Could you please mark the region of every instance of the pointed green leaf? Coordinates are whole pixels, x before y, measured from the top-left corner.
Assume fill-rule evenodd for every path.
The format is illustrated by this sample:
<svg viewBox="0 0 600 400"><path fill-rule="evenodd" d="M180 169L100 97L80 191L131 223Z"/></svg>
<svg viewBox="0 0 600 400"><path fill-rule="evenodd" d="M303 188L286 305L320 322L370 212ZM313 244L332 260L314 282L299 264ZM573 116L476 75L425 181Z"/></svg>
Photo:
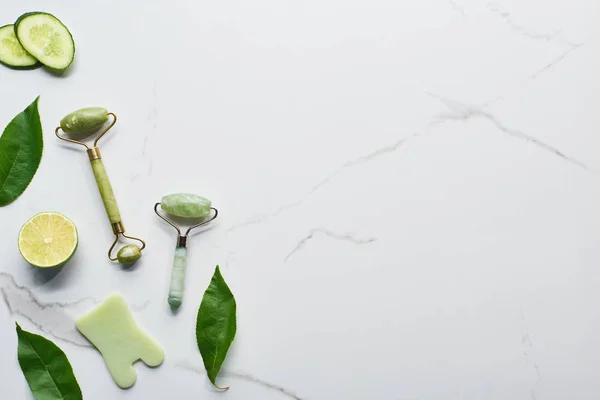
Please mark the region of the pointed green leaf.
<svg viewBox="0 0 600 400"><path fill-rule="evenodd" d="M205 293L198 312L196 328L196 335L198 347L202 356L209 379L218 389L226 389L229 387L221 388L216 384L217 376L225 359L230 346L234 339L236 332L236 303L233 295L220 272L219 266L217 266L209 286Z"/></svg>
<svg viewBox="0 0 600 400"><path fill-rule="evenodd" d="M26 189L35 175L41 161L43 148L42 128L38 110L39 96L35 101L13 119L5 129L0 139L0 206L4 206L16 200Z"/></svg>
<svg viewBox="0 0 600 400"><path fill-rule="evenodd" d="M18 337L18 360L24 375L36 400L82 400L82 393L73 372L71 365L63 351L52 342L41 336L25 331L17 324L16 329Z"/></svg>

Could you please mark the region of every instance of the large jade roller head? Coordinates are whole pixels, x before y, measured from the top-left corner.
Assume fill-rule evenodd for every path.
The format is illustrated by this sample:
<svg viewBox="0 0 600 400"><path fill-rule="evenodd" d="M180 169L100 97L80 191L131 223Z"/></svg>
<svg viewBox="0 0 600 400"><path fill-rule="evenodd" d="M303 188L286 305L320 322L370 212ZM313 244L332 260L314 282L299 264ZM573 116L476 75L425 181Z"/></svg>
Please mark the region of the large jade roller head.
<svg viewBox="0 0 600 400"><path fill-rule="evenodd" d="M100 107L90 107L78 110L64 117L55 131L57 137L62 140L83 146L86 148L98 188L103 201L108 218L111 224L115 239L108 252L109 259L124 264L132 264L141 257L141 252L145 247L145 242L141 239L126 235L124 226L111 184L104 165L98 145L99 140L117 123L116 115ZM117 252L117 257L113 256L113 252L119 240L120 236L140 242L141 246L129 244L123 247ZM91 147L82 141L75 139L82 139L94 133L97 134ZM61 136L61 130L68 136Z"/></svg>
<svg viewBox="0 0 600 400"><path fill-rule="evenodd" d="M192 194L181 193L168 195L163 197L160 203L156 203L154 210L159 217L175 228L178 234L172 271L168 298L168 302L171 307L176 310L181 306L184 292L187 258L187 243L190 232L194 229L210 222L217 218L218 214L218 210L211 205L211 201L203 197ZM194 225L190 226L183 235L182 230L176 223L159 212L159 206L164 213L181 219L185 219L195 222Z"/></svg>

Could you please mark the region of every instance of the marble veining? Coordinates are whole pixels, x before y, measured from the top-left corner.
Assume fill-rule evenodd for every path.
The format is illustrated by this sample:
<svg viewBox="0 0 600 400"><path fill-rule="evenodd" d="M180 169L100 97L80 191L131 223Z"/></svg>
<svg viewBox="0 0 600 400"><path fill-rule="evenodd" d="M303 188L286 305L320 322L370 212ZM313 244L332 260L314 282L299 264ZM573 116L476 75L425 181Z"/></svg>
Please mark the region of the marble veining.
<svg viewBox="0 0 600 400"><path fill-rule="evenodd" d="M239 229L258 224L265 222L272 218L277 216L286 211L300 206L304 203L303 199L295 201L282 205L274 211L270 213L266 214L262 214L254 216L243 222L236 224L231 227L227 229L227 232L233 232Z"/></svg>
<svg viewBox="0 0 600 400"><path fill-rule="evenodd" d="M221 372L224 377L247 381L260 386L266 389L280 393L287 398L295 400L307 400L309 399L300 397L292 391L279 385L261 379L247 373L226 370ZM189 371L197 374L204 375L205 371L203 367L195 366L186 361L175 363L175 367L180 369Z"/></svg>
<svg viewBox="0 0 600 400"><path fill-rule="evenodd" d="M559 63L564 60L573 52L579 49L583 46L585 42L579 43L573 43L568 46L567 49L553 60L528 76L529 79L535 79L555 66Z"/></svg>
<svg viewBox="0 0 600 400"><path fill-rule="evenodd" d="M456 0L448 0L448 4L449 3L451 8L458 13L464 18L466 15L464 7L456 2Z"/></svg>
<svg viewBox="0 0 600 400"><path fill-rule="evenodd" d="M284 262L288 261L291 257L299 251L303 249L309 241L313 239L317 234L323 235L326 237L340 241L348 242L354 245L363 245L375 242L378 239L373 237L364 238L360 238L348 233L344 234L336 233L326 229L312 229L307 235L300 240L292 251L284 258Z"/></svg>
<svg viewBox="0 0 600 400"><path fill-rule="evenodd" d="M407 143L430 131L438 125L445 122L458 120L467 121L473 118L484 118L490 122L503 133L529 142L581 168L589 171L590 169L584 162L567 155L550 145L528 134L507 126L487 110L491 105L503 99L505 94L496 96L491 100L485 102L480 106L471 106L426 90L427 95L440 101L451 113L433 115L431 120L422 130L400 138L394 142L347 161L337 169L320 180L301 198L282 205L272 212L255 216L243 222L236 224L229 228L227 232L232 232L249 226L265 222L289 210L302 205L307 198L315 193L347 169L369 162L387 154L395 152ZM574 51L580 48L585 43L575 43L565 39L567 49L553 60L529 75L525 80L532 80L537 78L565 59ZM489 3L488 7L509 21L510 13L500 11L497 3ZM454 8L458 8L464 13L463 8L451 0ZM513 28L523 30L526 28L510 23Z"/></svg>
<svg viewBox="0 0 600 400"><path fill-rule="evenodd" d="M474 118L483 118L489 121L500 131L508 135L528 142L540 148L545 151L549 152L574 165L587 171L591 169L583 162L565 154L559 150L535 137L515 129L510 128L500 121L492 114L480 108L471 106L432 93L428 93L433 97L441 101L451 112L450 114L439 114L436 118L436 123L440 123L454 120L467 121Z"/></svg>
<svg viewBox="0 0 600 400"><path fill-rule="evenodd" d="M523 348L523 353L526 363L531 366L535 374L535 378L531 390L531 394L532 400L538 400L537 392L537 388L539 385L542 378L540 372L539 365L535 361L531 355L533 348L533 342L532 337L527 328L527 324L524 310L522 309L520 310L521 318L521 322L522 336L521 341Z"/></svg>
<svg viewBox="0 0 600 400"><path fill-rule="evenodd" d="M72 302L43 302L34 294L30 288L18 284L12 275L4 272L0 272L0 294L11 316L16 316L24 318L45 334L55 339L80 347L93 347L75 328L75 320L78 314L88 310L99 304L102 301L91 297L85 297ZM150 303L144 303L143 305L131 306L134 310L139 311L144 310Z"/></svg>
<svg viewBox="0 0 600 400"><path fill-rule="evenodd" d="M515 23L512 18L511 13L503 8L502 5L497 2L491 2L486 5L490 11L498 15L513 29L519 33L529 38L536 40L542 40L548 42L550 42L559 37L563 38L562 37L562 31L559 29L555 29L550 32L546 33L535 32L531 31L526 27L522 25Z"/></svg>
<svg viewBox="0 0 600 400"><path fill-rule="evenodd" d="M72 27L78 51L73 68L61 78L43 70L15 71L0 66L0 127L39 94L44 135L44 156L38 173L22 197L0 211L0 331L0 372L7 378L2 389L11 400L24 400L29 390L16 361L14 323L54 340L68 354L87 400L130 399L329 400L594 400L600 398L596 375L600 368L597 334L600 275L600 191L598 187L598 61L600 1L592 0L351 0L204 2L189 0L90 0L84 8L74 0L61 0L48 9ZM102 147L128 228L144 237L148 245L139 264L124 270L107 260L104 245L113 239L84 154L57 144L52 130L67 111L91 105L104 106L119 115L118 135L110 135ZM74 327L74 320L113 290L132 300L135 319L165 347L166 359L159 369L142 369L134 390L121 391L111 380L99 355ZM189 260L186 302L177 314L172 313L166 301L173 250L172 238L153 215L152 205L166 193L193 192L213 199L220 210L219 223L198 237ZM219 379L233 383L226 394L213 389L207 379L193 334L196 313L215 265L221 265L238 304L238 332ZM15 243L20 226L34 213L52 210L62 212L77 224L81 247L68 265L52 274L41 274L25 265ZM4 24L38 6L31 0L3 4Z"/></svg>
<svg viewBox="0 0 600 400"><path fill-rule="evenodd" d="M56 339L81 347L91 347L91 344L75 329L75 317L70 313L74 310L90 308L99 303L96 299L88 297L72 302L42 302L32 293L31 289L17 284L13 276L2 272L0 275L0 289L4 302L12 316L18 316L24 318L50 337Z"/></svg>
<svg viewBox="0 0 600 400"><path fill-rule="evenodd" d="M314 185L302 198L283 205L271 213L258 215L244 222L231 226L227 232L232 232L253 225L262 223L274 218L291 209L301 206L305 200L346 170L374 160L382 156L396 151L409 142L427 133L440 124L451 121L461 121L466 122L475 118L482 118L489 121L499 130L505 134L523 140L551 153L572 164L589 172L594 172L584 162L566 154L554 147L522 131L508 127L494 115L484 109L501 98L499 97L482 106L473 106L430 92L425 92L431 97L438 100L448 109L449 113L440 113L434 116L425 128L406 137L399 139L393 143L386 145L371 152L348 161ZM532 75L530 79L535 79L537 76L566 58L570 52L582 45L574 44L561 56Z"/></svg>

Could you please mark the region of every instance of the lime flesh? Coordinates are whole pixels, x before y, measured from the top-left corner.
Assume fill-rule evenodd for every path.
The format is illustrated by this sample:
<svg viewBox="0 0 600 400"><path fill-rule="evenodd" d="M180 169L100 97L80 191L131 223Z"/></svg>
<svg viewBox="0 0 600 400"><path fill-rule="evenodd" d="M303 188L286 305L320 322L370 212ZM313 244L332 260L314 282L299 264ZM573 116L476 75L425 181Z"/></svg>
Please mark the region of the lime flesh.
<svg viewBox="0 0 600 400"><path fill-rule="evenodd" d="M72 221L62 214L54 212L44 212L34 216L23 225L19 234L18 243L19 250L24 259L32 265L41 268L50 268L59 266L64 264L72 257L76 250L78 245L78 233L76 227Z"/></svg>

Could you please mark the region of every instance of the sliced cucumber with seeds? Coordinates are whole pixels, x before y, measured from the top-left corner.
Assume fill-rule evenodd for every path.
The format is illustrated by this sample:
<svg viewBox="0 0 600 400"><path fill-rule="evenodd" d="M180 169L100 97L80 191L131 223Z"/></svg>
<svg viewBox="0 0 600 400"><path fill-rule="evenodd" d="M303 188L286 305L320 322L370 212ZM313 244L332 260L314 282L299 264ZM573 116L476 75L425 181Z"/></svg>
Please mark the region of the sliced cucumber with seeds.
<svg viewBox="0 0 600 400"><path fill-rule="evenodd" d="M39 64L38 60L31 56L21 45L17 39L14 29L14 25L8 25L0 27L0 62L11 67L22 68L32 67Z"/></svg>
<svg viewBox="0 0 600 400"><path fill-rule="evenodd" d="M40 12L33 12L22 15L15 24L15 32L18 39L21 44L26 51L36 58L43 64L53 69L60 70L65 70L72 64L75 54L75 45L71 34L64 24L58 19L51 14Z"/></svg>

